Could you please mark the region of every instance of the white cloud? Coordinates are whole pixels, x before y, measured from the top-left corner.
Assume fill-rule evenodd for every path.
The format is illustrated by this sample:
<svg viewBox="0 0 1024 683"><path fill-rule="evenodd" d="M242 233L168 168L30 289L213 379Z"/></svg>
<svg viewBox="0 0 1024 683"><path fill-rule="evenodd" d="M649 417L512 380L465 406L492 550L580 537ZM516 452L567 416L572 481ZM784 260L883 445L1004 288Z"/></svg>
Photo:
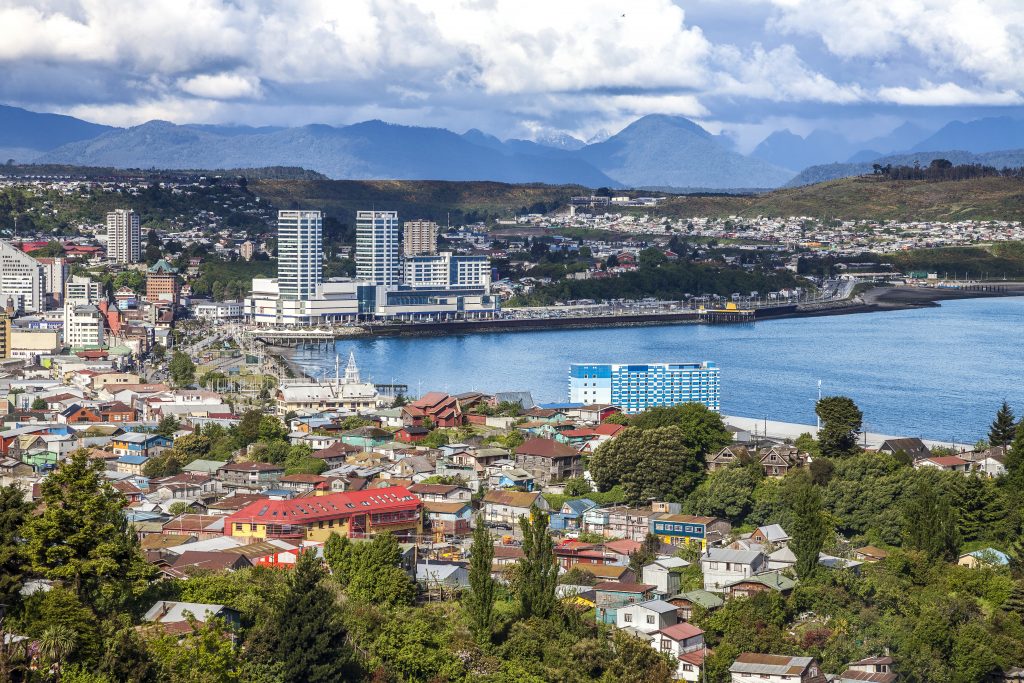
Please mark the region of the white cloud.
<svg viewBox="0 0 1024 683"><path fill-rule="evenodd" d="M924 82L917 89L903 86L879 88L878 97L883 101L903 105L926 106L994 105L1010 106L1024 104L1024 98L1018 92L1010 90L998 91L987 91L971 90L951 82L936 84Z"/></svg>
<svg viewBox="0 0 1024 683"><path fill-rule="evenodd" d="M219 100L226 100L242 98L253 98L261 96L262 92L259 79L250 75L234 73L219 73L217 74L202 74L178 81L177 87L184 92L198 97Z"/></svg>
<svg viewBox="0 0 1024 683"><path fill-rule="evenodd" d="M1024 0L743 0L709 16L719 23L732 12L771 16L760 37L702 30L675 0L319 0L226 2L222 0L0 0L0 71L19 75L0 79L0 97L39 109L59 109L106 123L137 123L147 119L292 124L312 122L347 123L373 113L397 122L516 131L563 130L585 137L603 128L617 129L644 113L664 113L720 121L720 109L793 108L794 103L833 106L852 104L1016 104L1024 83ZM817 37L839 59L822 60L820 48L807 49L806 35ZM31 75L53 73L52 96ZM887 69L911 61L917 70ZM919 82L922 72L932 78L936 84Z"/></svg>
<svg viewBox="0 0 1024 683"><path fill-rule="evenodd" d="M874 60L889 58L897 60L922 59L933 69L941 73L966 72L992 87L1024 88L1024 3L1017 0L821 0L768 0L777 8L777 16L769 22L770 28L786 32L819 36L831 52L842 58Z"/></svg>

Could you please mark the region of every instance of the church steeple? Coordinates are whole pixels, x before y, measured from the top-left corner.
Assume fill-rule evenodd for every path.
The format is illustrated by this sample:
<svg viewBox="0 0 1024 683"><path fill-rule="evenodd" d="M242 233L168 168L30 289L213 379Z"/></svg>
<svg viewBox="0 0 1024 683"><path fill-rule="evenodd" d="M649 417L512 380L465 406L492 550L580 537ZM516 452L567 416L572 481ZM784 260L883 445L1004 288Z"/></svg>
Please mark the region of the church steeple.
<svg viewBox="0 0 1024 683"><path fill-rule="evenodd" d="M344 384L357 384L361 382L360 375L354 356L354 351L350 351L349 359L345 368L344 379Z"/></svg>

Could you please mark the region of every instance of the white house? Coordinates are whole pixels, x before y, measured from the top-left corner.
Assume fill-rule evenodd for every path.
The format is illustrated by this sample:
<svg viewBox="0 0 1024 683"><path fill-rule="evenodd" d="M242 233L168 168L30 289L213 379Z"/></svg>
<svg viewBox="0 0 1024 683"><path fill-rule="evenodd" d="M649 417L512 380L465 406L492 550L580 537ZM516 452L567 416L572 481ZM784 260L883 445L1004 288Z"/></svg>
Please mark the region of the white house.
<svg viewBox="0 0 1024 683"><path fill-rule="evenodd" d="M616 615L616 627L621 628L629 628L642 633L650 634L675 624L678 622L676 607L665 601L656 599L638 603L631 604L618 608Z"/></svg>
<svg viewBox="0 0 1024 683"><path fill-rule="evenodd" d="M673 595L679 592L680 584L680 571L691 564L687 561L676 557L665 557L643 567L642 572L641 582L655 585L658 592L669 595Z"/></svg>
<svg viewBox="0 0 1024 683"><path fill-rule="evenodd" d="M700 628L688 622L681 622L655 632L651 644L654 649L669 655L678 662L677 667L676 679L688 681L700 681L700 672L706 652L705 646L704 633Z"/></svg>
<svg viewBox="0 0 1024 683"><path fill-rule="evenodd" d="M766 556L761 551L751 550L735 550L720 548L710 548L701 558L701 563L704 579L704 589L713 592L724 592L727 585L741 579L748 578L761 571L766 569Z"/></svg>

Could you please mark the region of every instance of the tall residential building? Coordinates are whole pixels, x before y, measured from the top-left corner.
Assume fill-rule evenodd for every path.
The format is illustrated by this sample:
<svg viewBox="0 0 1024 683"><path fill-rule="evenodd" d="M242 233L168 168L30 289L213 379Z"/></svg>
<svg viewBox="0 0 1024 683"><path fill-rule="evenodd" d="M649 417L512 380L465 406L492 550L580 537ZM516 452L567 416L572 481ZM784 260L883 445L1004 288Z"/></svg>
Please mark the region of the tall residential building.
<svg viewBox="0 0 1024 683"><path fill-rule="evenodd" d="M437 253L437 247L438 225L432 221L417 220L403 222L403 254L407 257L422 255L432 255Z"/></svg>
<svg viewBox="0 0 1024 683"><path fill-rule="evenodd" d="M135 263L140 260L141 252L141 237L139 216L131 209L117 209L107 213L107 258L118 263Z"/></svg>
<svg viewBox="0 0 1024 683"><path fill-rule="evenodd" d="M281 298L293 300L308 300L315 294L317 286L322 282L323 266L322 235L322 215L320 211L295 210L283 210L278 212L278 283Z"/></svg>
<svg viewBox="0 0 1024 683"><path fill-rule="evenodd" d="M239 253L242 259L246 261L250 261L253 259L256 252L256 244L250 240L246 240L239 245Z"/></svg>
<svg viewBox="0 0 1024 683"><path fill-rule="evenodd" d="M12 331L11 321L8 315L4 312L0 312L0 358L6 359L11 357L12 345L11 339Z"/></svg>
<svg viewBox="0 0 1024 683"><path fill-rule="evenodd" d="M394 211L358 211L356 226L356 279L386 286L399 285L400 275L398 214Z"/></svg>
<svg viewBox="0 0 1024 683"><path fill-rule="evenodd" d="M43 257L37 259L44 269L44 285L49 304L54 305L60 305L63 299L64 285L69 269L65 259L62 257Z"/></svg>
<svg viewBox="0 0 1024 683"><path fill-rule="evenodd" d="M66 281L63 305L64 309L64 344L72 348L95 348L103 345L104 337L104 318L98 307L102 296L101 284L83 276L73 276Z"/></svg>
<svg viewBox="0 0 1024 683"><path fill-rule="evenodd" d="M715 362L693 363L621 364L574 364L570 365L569 388L569 402L585 404L611 404L630 414L642 412L649 408L692 402L701 403L715 411L720 411L720 374Z"/></svg>
<svg viewBox="0 0 1024 683"><path fill-rule="evenodd" d="M404 264L404 285L416 288L452 288L456 289L473 288L489 289L491 269L490 260L486 255L454 255L450 252L443 252L437 255L420 255L407 257Z"/></svg>
<svg viewBox="0 0 1024 683"><path fill-rule="evenodd" d="M46 291L44 267L39 261L4 241L0 241L0 309L6 308L9 302L15 310L27 312L38 312L46 309Z"/></svg>

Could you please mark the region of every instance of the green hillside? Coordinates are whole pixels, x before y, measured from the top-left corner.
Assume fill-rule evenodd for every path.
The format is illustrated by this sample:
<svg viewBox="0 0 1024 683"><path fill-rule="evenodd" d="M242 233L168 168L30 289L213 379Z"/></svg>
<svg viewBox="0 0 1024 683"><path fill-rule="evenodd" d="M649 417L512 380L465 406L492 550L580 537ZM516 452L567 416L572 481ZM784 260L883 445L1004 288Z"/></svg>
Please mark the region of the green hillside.
<svg viewBox="0 0 1024 683"><path fill-rule="evenodd" d="M288 208L298 206L319 208L343 223L352 223L357 210L377 209L398 211L402 218L425 218L444 224L449 218L453 224L511 217L523 212L545 212L567 204L571 196L590 193L589 189L571 185L513 184L490 182L412 181L358 181L336 180L292 181L258 180L249 183L249 190L280 208Z"/></svg>
<svg viewBox="0 0 1024 683"><path fill-rule="evenodd" d="M673 216L802 216L830 219L931 220L950 222L961 220L1024 220L1024 180L1017 178L989 177L958 181L935 182L929 181L892 181L870 177L854 177L795 188L782 189L759 195L735 196L681 196L668 199L658 209L659 214Z"/></svg>

